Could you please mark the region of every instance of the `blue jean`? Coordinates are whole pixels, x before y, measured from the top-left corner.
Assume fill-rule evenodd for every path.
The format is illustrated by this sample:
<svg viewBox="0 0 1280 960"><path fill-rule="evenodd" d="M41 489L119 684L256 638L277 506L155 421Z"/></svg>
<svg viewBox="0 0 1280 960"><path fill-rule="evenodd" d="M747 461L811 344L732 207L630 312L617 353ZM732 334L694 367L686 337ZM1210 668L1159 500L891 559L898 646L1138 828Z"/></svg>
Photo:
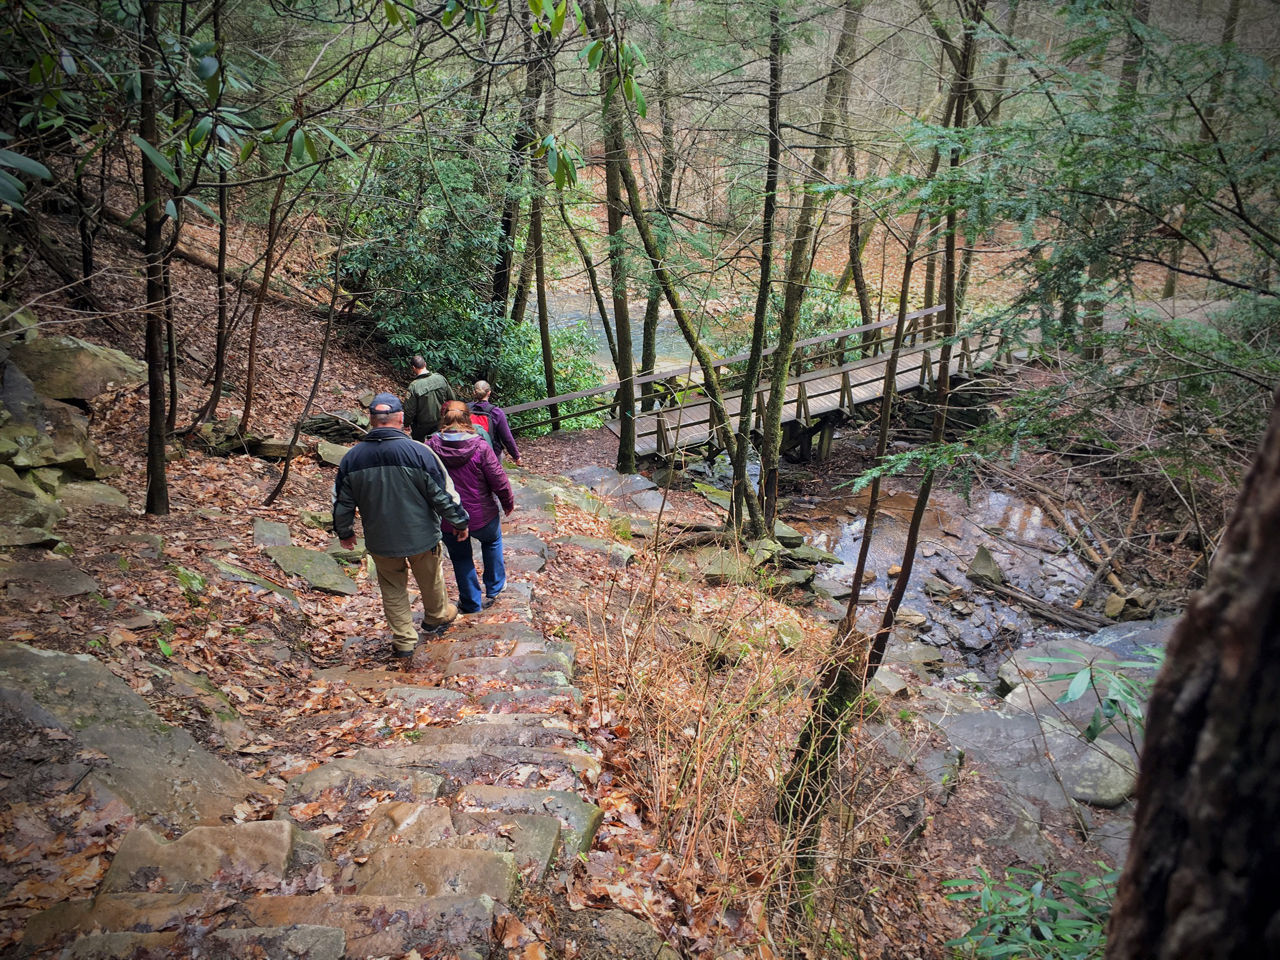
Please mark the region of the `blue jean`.
<svg viewBox="0 0 1280 960"><path fill-rule="evenodd" d="M479 577L475 568L472 541L480 541L483 564L484 595L490 598L497 596L505 587L505 569L502 538L499 515L482 528L470 531L468 540L459 542L453 533L443 533L443 539L452 563L459 590L459 607L462 613L475 613L482 608L482 596Z"/></svg>

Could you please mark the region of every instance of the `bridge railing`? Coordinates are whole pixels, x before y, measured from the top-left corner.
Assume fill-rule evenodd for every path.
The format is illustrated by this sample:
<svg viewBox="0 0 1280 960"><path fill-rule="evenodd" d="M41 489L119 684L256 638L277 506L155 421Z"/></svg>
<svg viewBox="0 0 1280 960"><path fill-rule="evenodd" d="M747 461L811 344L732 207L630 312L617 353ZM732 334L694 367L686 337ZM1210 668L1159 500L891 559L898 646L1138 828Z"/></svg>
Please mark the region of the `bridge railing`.
<svg viewBox="0 0 1280 960"><path fill-rule="evenodd" d="M894 319L857 326L798 341L793 346L791 378L800 376L806 371L826 366L843 367L855 351L864 356L877 356L893 339ZM574 418L608 411L615 419L618 415L616 395L621 383L614 382L600 387L504 408L516 432L555 425ZM636 400L639 405L643 386L677 380L698 369L692 361L683 368L665 370L634 378ZM525 416L547 408L589 398L600 398L599 402L560 415L529 419ZM918 337L920 321L942 312L943 306L935 306L907 314L906 336ZM742 373L731 372L722 379L722 389L735 396L746 388ZM744 352L716 360L715 367L719 372L748 360L751 353ZM777 346L764 348L762 355L766 359L776 353ZM664 398L658 396L659 409ZM696 383L689 388L697 391Z"/></svg>

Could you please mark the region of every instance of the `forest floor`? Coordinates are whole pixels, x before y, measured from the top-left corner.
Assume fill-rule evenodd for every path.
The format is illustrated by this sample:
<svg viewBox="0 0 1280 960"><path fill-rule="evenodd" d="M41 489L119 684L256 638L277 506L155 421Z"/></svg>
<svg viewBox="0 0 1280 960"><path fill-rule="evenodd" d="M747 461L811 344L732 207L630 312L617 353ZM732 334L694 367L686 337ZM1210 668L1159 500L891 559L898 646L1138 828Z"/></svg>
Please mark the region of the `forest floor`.
<svg viewBox="0 0 1280 960"><path fill-rule="evenodd" d="M836 956L944 958L951 952L942 945L969 925L966 910L946 899L943 881L1017 863L1017 856L986 841L1008 810L983 777L965 777L949 800L921 796L918 784L883 745L886 728L900 741L930 736L907 703L854 730L820 861L824 892L806 921L793 925L776 908L785 890L785 850L773 817L777 770L784 769L808 704L804 693L824 663L832 632L829 622L760 590L696 584L665 576L661 544L651 557L617 576L569 558L536 576L542 630L576 640L586 700L578 716L583 739L601 750L607 767L593 798L608 814L595 848L543 905L544 912L614 904L648 920L692 957ZM294 608L212 575L206 559L220 542L243 545L226 556L271 581L282 576L251 543L254 519L288 520L302 545L324 547L330 534L295 522L302 511L327 512L333 473L310 454L294 460L282 497L269 508L263 502L280 478L281 465L245 456L212 457L191 443L169 463L170 515L144 515L146 391L133 390L101 398L93 404L92 433L105 461L122 471L110 482L130 498L129 513L97 508L74 513L59 528L79 567L99 581L101 598L0 608L0 634L40 647L94 655L156 709L252 778L275 786L342 750L385 737L314 676L319 667L387 665L387 646L377 593L360 575L358 594L348 598L299 590ZM55 802L18 804L0 812L1 954L35 911L94 889L120 839L88 815L72 790ZM269 371L254 397L253 430L286 437L310 390L325 324L316 313L268 301L260 320L258 355ZM55 291L61 284L35 265L24 292L47 327L142 355L136 248L128 237L103 243L96 293L117 324L72 311ZM178 424L186 424L205 398L205 363L214 353L207 319L214 292L208 271L176 260L173 272L183 385ZM364 395L404 385L371 344L347 336L334 344L314 407L333 412L361 408ZM522 441L524 468L550 477L587 464L613 465L617 441L604 429ZM753 649L748 670L716 672L691 642L698 625L714 624ZM181 668L206 678L236 707L237 723L215 725L187 692L164 678L165 668ZM803 483L827 487L860 471L866 462L850 448L827 463L803 468ZM1133 495L1129 486L1078 468L1070 480L1122 513ZM1057 865L1086 869L1098 854L1063 822ZM612 535L608 523L569 507L557 515L558 534ZM111 537L152 533L165 541L163 558L123 554ZM670 518L692 522L716 519L700 496L676 493ZM58 749L32 731L0 753L0 779L21 751ZM1034 483L1045 483L1063 461L1046 454L1024 459L1019 469ZM123 626L124 613L140 608L164 615L165 631ZM244 327L233 338L231 382L244 386ZM1164 549L1170 582L1190 560ZM778 633L779 623L793 622L802 638L797 649ZM220 416L237 415L244 401L234 392L219 407ZM198 571L205 579L195 588L181 571ZM244 819L271 817L265 802Z"/></svg>

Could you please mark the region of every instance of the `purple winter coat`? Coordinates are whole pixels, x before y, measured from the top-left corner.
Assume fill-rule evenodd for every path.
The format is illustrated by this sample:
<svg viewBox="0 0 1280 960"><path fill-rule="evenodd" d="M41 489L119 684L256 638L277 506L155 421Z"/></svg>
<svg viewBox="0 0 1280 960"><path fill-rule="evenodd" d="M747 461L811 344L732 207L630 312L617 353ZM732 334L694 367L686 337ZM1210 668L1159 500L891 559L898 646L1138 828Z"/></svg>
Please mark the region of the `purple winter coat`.
<svg viewBox="0 0 1280 960"><path fill-rule="evenodd" d="M491 522L498 514L499 501L503 510L508 512L514 508L514 495L509 481L496 456L484 438L474 433L459 431L433 434L425 441L437 454L447 469L463 507L470 516L470 529L477 530ZM453 526L442 520L442 529L452 532Z"/></svg>

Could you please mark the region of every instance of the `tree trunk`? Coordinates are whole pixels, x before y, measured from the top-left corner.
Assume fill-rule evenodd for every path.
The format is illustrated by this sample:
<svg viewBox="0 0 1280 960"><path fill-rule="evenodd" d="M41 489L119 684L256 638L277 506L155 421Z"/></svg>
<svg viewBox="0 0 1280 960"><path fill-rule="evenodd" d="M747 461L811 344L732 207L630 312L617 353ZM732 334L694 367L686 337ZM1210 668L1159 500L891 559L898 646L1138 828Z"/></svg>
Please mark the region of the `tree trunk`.
<svg viewBox="0 0 1280 960"><path fill-rule="evenodd" d="M619 443L616 466L619 473L635 473L635 374L629 313L624 241L622 231L625 206L622 165L629 164L622 124L622 87L615 52L602 61L600 83L605 147L607 220L611 291L617 348L619 388L617 395L620 422ZM595 0L591 9L590 26L592 36L609 46L615 42L610 27L608 8L603 0Z"/></svg>
<svg viewBox="0 0 1280 960"><path fill-rule="evenodd" d="M561 197L558 202L558 206L561 218L578 252L588 277L590 289L599 314L613 364L616 370L619 364L617 346L608 309L603 298L597 270L584 242L569 218Z"/></svg>
<svg viewBox="0 0 1280 960"><path fill-rule="evenodd" d="M766 325L770 300L781 142L780 112L781 98L783 33L779 5L775 2L770 5L769 81L767 104L768 141L763 203L758 285L754 310L750 353L742 388L736 446L732 460L733 500L730 520L736 526L743 526L743 508L746 507L746 534L755 539L765 534L759 499L748 481L746 463L756 406L757 388L762 369Z"/></svg>
<svg viewBox="0 0 1280 960"><path fill-rule="evenodd" d="M764 526L771 530L776 517L776 498L768 496L768 491L776 488L776 473L780 454L782 413L800 310L806 293L820 195L812 189L823 182L833 152L838 109L850 81L857 30L865 0L845 0L840 36L832 59L811 166L804 180L803 199L789 253L783 309L779 322L778 341L774 355L769 397L766 409L761 457L761 477L766 490Z"/></svg>
<svg viewBox="0 0 1280 960"><path fill-rule="evenodd" d="M147 484L146 513L156 515L168 515L169 507L165 456L166 448L166 422L164 336L163 224L158 169L145 154L142 158L142 174L144 217L144 248L146 263L146 291L145 352L148 380ZM140 136L154 147L159 144L155 74L155 61L159 54L158 27L158 8L160 0L142 0L143 41L140 53Z"/></svg>
<svg viewBox="0 0 1280 960"><path fill-rule="evenodd" d="M1138 784L1135 828L1108 933L1107 960L1176 960L1189 957L1240 960L1280 956L1280 889L1273 876L1280 857L1280 653L1280 397L1223 539L1205 587L1192 601L1174 633L1150 701Z"/></svg>
<svg viewBox="0 0 1280 960"><path fill-rule="evenodd" d="M539 318L539 326L546 397L554 397L557 392L550 329L550 320L547 300L543 240L543 198L540 188L532 196L530 206L529 241L535 264L535 287ZM547 409L552 419L552 430L560 430L558 404L553 404Z"/></svg>

